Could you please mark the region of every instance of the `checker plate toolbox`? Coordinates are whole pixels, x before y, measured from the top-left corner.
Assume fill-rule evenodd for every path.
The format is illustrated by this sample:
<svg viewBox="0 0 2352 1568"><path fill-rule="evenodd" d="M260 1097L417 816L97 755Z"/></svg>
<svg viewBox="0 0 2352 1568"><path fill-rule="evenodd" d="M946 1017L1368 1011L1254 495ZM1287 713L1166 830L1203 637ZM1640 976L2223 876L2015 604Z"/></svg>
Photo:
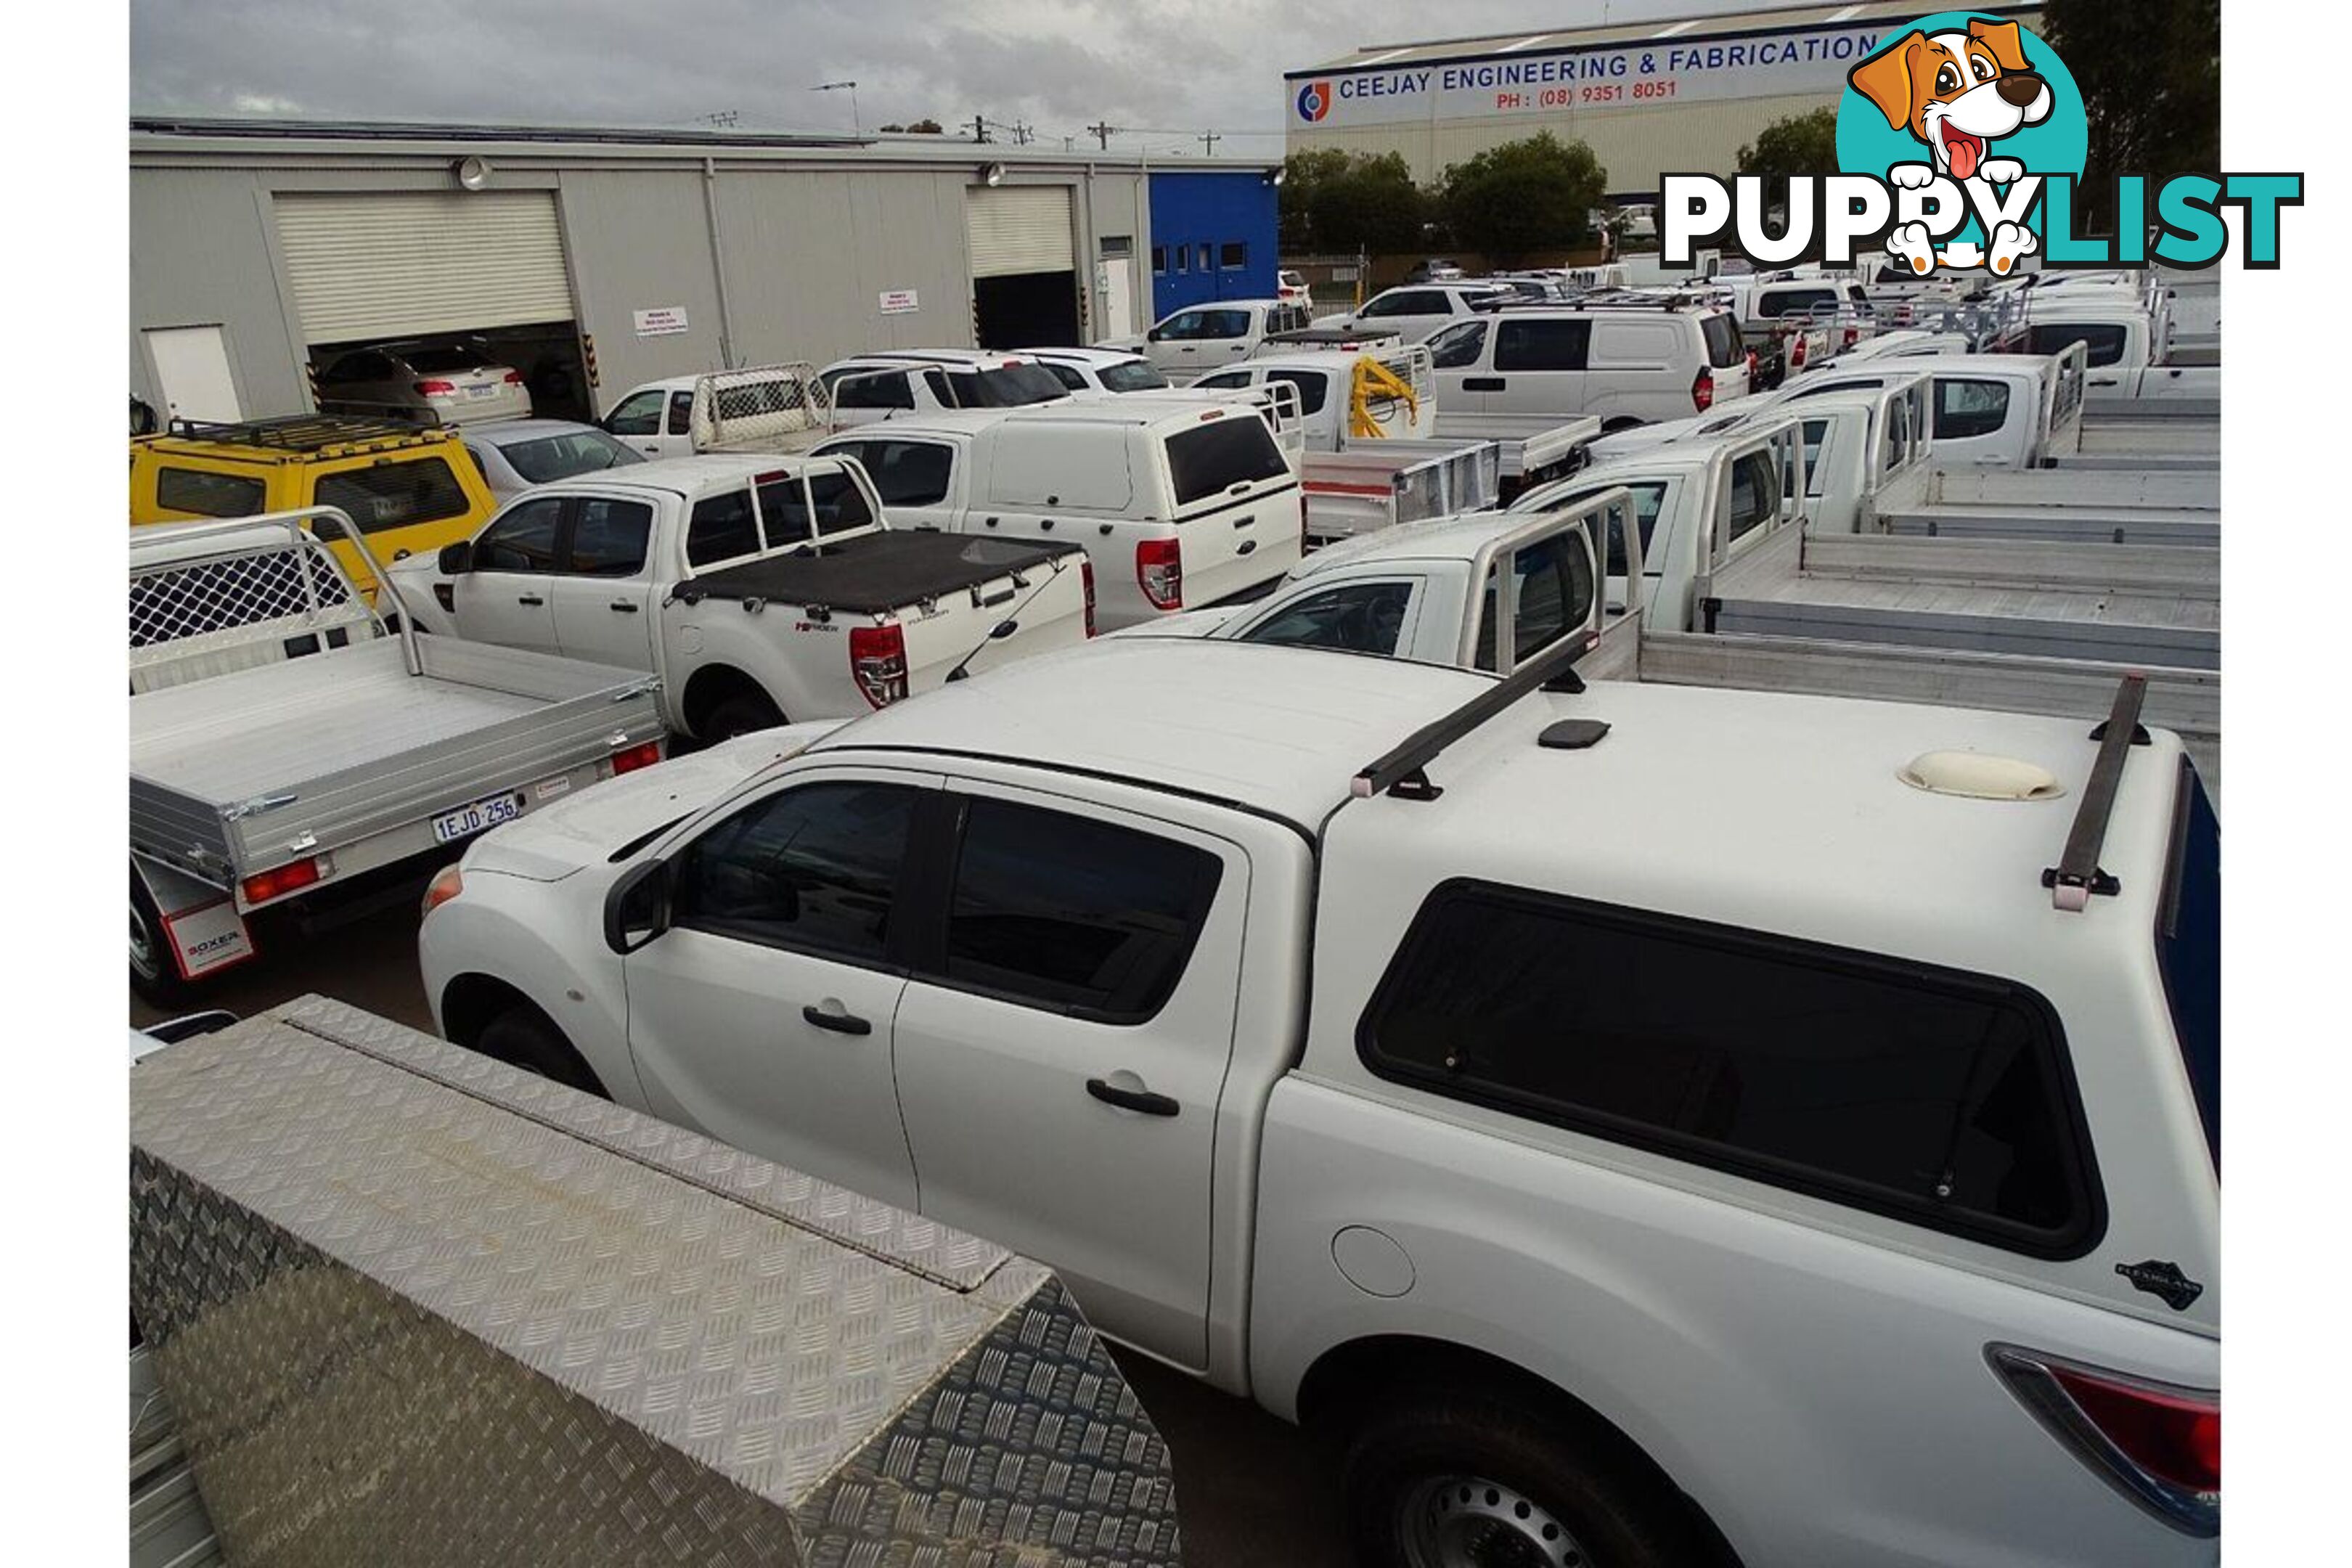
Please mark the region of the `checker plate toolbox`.
<svg viewBox="0 0 2352 1568"><path fill-rule="evenodd" d="M132 1069L131 1301L227 1562L234 1565L693 1564L719 1568L1041 1568L1179 1562L1174 1490L1165 1443L1051 1271L992 1245L334 1003L311 996L159 1052Z"/></svg>

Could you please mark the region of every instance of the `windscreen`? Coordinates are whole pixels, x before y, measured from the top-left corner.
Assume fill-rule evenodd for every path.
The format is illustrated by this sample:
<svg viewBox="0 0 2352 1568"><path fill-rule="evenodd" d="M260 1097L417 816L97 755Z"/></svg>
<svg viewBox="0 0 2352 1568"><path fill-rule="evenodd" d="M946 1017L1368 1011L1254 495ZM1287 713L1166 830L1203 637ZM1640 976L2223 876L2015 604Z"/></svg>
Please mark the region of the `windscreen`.
<svg viewBox="0 0 2352 1568"><path fill-rule="evenodd" d="M1180 507L1218 495L1238 485L1288 475L1287 464L1274 438L1261 419L1236 417L1196 426L1168 437L1166 443L1176 500Z"/></svg>
<svg viewBox="0 0 2352 1568"><path fill-rule="evenodd" d="M946 374L958 407L990 408L1022 406L1057 400L1068 396L1068 391L1050 372L1035 364L1024 363L975 371L951 370Z"/></svg>
<svg viewBox="0 0 2352 1568"><path fill-rule="evenodd" d="M547 483L585 473L645 462L645 456L600 430L585 429L549 437L503 446L498 448L519 475L533 484Z"/></svg>

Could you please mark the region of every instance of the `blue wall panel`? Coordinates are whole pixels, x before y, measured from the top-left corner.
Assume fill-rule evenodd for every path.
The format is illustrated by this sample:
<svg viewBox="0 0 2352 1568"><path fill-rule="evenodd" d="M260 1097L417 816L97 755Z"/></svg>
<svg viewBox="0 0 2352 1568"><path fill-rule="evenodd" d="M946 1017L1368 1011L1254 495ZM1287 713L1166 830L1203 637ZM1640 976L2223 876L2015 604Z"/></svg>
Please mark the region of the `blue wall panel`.
<svg viewBox="0 0 2352 1568"><path fill-rule="evenodd" d="M1216 299L1264 299L1276 296L1278 192L1259 171L1208 173L1151 173L1149 184L1151 250L1145 262L1151 268L1153 321L1186 306Z"/></svg>

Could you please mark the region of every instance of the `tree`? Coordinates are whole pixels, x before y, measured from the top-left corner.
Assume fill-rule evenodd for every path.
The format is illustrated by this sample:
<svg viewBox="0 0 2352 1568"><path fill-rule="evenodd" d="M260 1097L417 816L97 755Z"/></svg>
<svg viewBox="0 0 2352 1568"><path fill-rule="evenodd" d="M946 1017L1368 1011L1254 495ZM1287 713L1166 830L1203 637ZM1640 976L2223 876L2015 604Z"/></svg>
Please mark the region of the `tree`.
<svg viewBox="0 0 2352 1568"><path fill-rule="evenodd" d="M1440 205L1454 242L1507 265L1529 252L1573 247L1590 237L1589 213L1599 205L1606 190L1606 174L1589 146L1580 141L1562 143L1549 131L1489 149L1445 171Z"/></svg>
<svg viewBox="0 0 2352 1568"><path fill-rule="evenodd" d="M926 119L906 124L887 123L882 125L877 129L884 133L940 134L943 128L936 121Z"/></svg>
<svg viewBox="0 0 2352 1568"><path fill-rule="evenodd" d="M1414 183L1402 154L1391 153L1374 157L1330 149L1296 153L1286 160L1281 195L1282 245L1290 254L1343 253L1360 249L1376 254L1410 249L1419 245L1429 199Z"/></svg>
<svg viewBox="0 0 2352 1568"><path fill-rule="evenodd" d="M2143 0L2119 6L2108 0L2046 0L2040 33L2063 60L2081 91L2089 131L2085 174L2075 203L2079 225L2087 231L2113 231L2115 177L2147 175L2152 190L2171 175L2220 170L2220 0Z"/></svg>
<svg viewBox="0 0 2352 1568"><path fill-rule="evenodd" d="M1807 113L1781 118L1760 130L1754 142L1738 150L1738 173L1776 178L1796 175L1829 174L1839 172L1836 144L1837 110L1827 106Z"/></svg>

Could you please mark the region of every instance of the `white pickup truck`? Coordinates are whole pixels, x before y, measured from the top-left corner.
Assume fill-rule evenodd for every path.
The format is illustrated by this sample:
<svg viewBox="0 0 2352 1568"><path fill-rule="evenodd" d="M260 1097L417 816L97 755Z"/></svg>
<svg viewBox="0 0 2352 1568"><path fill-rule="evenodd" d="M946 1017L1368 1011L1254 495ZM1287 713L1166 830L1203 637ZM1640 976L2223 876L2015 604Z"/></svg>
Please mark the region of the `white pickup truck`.
<svg viewBox="0 0 2352 1568"><path fill-rule="evenodd" d="M154 525L131 530L129 582L129 979L133 989L161 1006L181 1002L192 987L261 953L264 930L377 898L405 898L446 847L600 779L659 761L664 739L650 680L610 663L509 651L386 624L396 604L372 608L321 534L344 538L378 583L384 572L346 512L324 508L258 517Z"/></svg>
<svg viewBox="0 0 2352 1568"><path fill-rule="evenodd" d="M2089 365L2088 397L2093 408L2127 408L2134 416L2218 416L2221 374L2216 352L2215 363L2190 364L2174 361L2171 313L2148 294L2127 288L2067 289L2028 296L2023 349L2030 353L2051 353L2078 342L2086 346Z"/></svg>
<svg viewBox="0 0 2352 1568"><path fill-rule="evenodd" d="M1050 1261L1100 1332L1330 1436L1342 1454L1353 1560L1384 1568L1460 1563L2160 1567L2219 1561L2218 830L2175 737L2120 713L2098 743L2080 721L1575 679L1573 643L1505 677L1302 648L1143 637L1024 662L841 727L774 731L604 788L488 837L436 884L419 942L425 986L446 1037Z"/></svg>
<svg viewBox="0 0 2352 1568"><path fill-rule="evenodd" d="M475 538L393 569L421 628L521 648L590 658L657 674L670 725L697 740L711 741L796 720L861 713L997 661L1084 639L1092 633L1091 571L1076 541L950 540L888 521L865 475L851 462L764 456L711 456L656 461L535 489L499 510Z"/></svg>
<svg viewBox="0 0 2352 1568"><path fill-rule="evenodd" d="M1197 382L1200 391L1289 384L1297 389L1310 464L1309 494L1338 497L1364 483L1365 464L1395 464L1413 441L1416 455L1453 456L1454 510L1479 505L1464 453L1489 442L1495 453L1477 461L1495 464L1495 492L1504 500L1526 487L1574 471L1603 426L1598 416L1561 416L1538 411L1457 409L1442 402L1429 347L1375 340L1365 345L1271 352ZM1367 524L1317 530L1329 537L1365 531ZM1436 513L1407 511L1388 521Z"/></svg>
<svg viewBox="0 0 2352 1568"><path fill-rule="evenodd" d="M2000 353L1874 357L1793 378L1773 391L1720 405L1703 416L1641 426L1604 437L1591 447L1592 462L1609 461L1683 438L1717 437L1748 420L1814 397L1927 382L1932 387L1928 428L1937 466L1951 468L2027 469L2074 456L2083 443L2085 373L2083 351L2072 348L2051 356ZM2128 461L2127 451L2105 448L2118 461Z"/></svg>
<svg viewBox="0 0 2352 1568"><path fill-rule="evenodd" d="M1250 591L1281 575L1301 555L1305 510L1292 460L1260 409L1244 402L1139 393L1038 408L912 416L837 437L818 448L819 455L856 461L872 479L892 518L901 527L1087 552L1100 595L1096 615L1110 630Z"/></svg>

